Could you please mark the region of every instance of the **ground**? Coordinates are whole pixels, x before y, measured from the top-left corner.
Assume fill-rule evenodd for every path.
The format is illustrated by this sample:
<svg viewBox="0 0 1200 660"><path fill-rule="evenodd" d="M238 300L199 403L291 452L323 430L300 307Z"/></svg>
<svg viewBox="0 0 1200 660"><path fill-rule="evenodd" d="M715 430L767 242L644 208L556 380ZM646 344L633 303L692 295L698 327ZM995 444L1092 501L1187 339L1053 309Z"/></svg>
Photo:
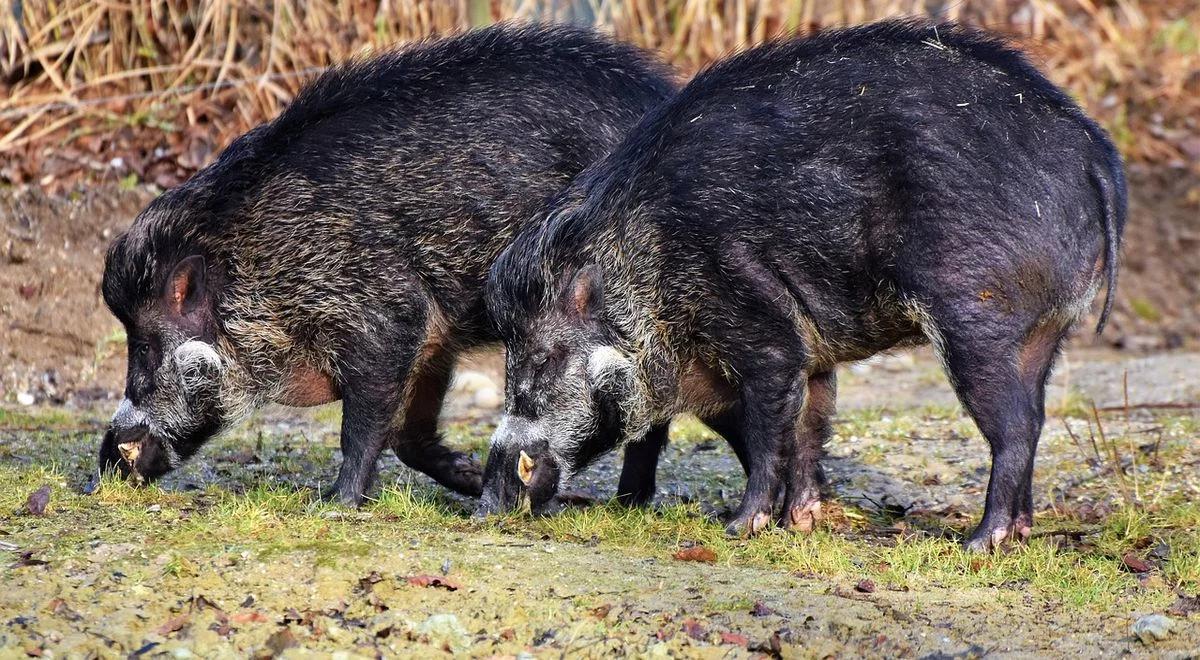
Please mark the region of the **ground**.
<svg viewBox="0 0 1200 660"><path fill-rule="evenodd" d="M336 475L339 408L266 410L157 487L139 490L109 481L93 497L80 494L122 385L126 338L97 295L105 247L155 192L147 188L89 188L53 198L33 190L0 192L0 561L5 565L0 601L0 656L265 656L339 650L349 655L456 652L482 656L583 654L963 657L1060 654L1195 657L1200 650L1200 369L1200 268L1194 176L1131 168L1131 214L1115 318L1100 338L1081 328L1055 373L1036 471L1037 526L1030 545L987 556L964 555L958 543L980 516L989 463L986 443L961 411L927 349L893 355L842 369L839 416L826 463L831 480L825 522L809 537L773 531L751 540L724 539L720 520L739 498L744 479L729 449L694 420L680 419L660 470L656 507L634 512L609 504L620 456L610 456L576 480L566 509L557 516L472 520L472 501L454 497L388 457L372 501L358 512L316 503L312 494ZM467 360L445 413L448 442L484 454L499 403L500 359L493 351Z"/></svg>
<svg viewBox="0 0 1200 660"><path fill-rule="evenodd" d="M338 408L266 410L239 431L208 446L186 469L148 490L107 481L95 496L81 495L107 411L104 406L4 408L0 415L0 543L10 552L0 602L0 648L35 654L261 656L340 650L352 655L452 652L486 656L584 654L976 657L1041 654L1195 656L1200 647L1200 455L1197 451L1200 353L1131 359L1108 351L1073 351L1055 377L1036 475L1037 530L1031 545L988 556L965 555L957 543L980 514L988 464L986 444L956 406L929 353L918 350L842 370L841 410L827 463L832 482L826 522L809 537L774 531L752 540L724 539L719 518L735 504L744 480L730 451L695 420L679 420L660 473L658 502L650 511L630 511L606 502L616 483L615 455L577 478L568 508L557 516L472 520L470 500L456 498L388 458L374 499L359 512L316 503L312 493L336 474ZM494 416L467 403L473 394L460 388L446 425L449 442L483 453ZM1157 613L1173 628L1162 640L1139 641L1131 626ZM48 484L51 498L42 515L31 515L26 498ZM476 382L496 366L492 355L469 361ZM895 395L884 403L877 394L883 382Z"/></svg>

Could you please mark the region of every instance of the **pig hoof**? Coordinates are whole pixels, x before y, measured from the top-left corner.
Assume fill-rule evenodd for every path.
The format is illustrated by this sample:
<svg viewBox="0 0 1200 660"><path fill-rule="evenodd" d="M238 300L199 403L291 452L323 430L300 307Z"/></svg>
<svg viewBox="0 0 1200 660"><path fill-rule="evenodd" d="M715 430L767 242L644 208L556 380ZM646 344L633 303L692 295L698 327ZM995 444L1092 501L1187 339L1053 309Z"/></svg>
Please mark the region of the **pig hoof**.
<svg viewBox="0 0 1200 660"><path fill-rule="evenodd" d="M1008 530L1004 528L996 528L989 531L981 529L976 531L967 541L964 546L967 551L977 553L988 553L999 550L1003 547L1005 541L1009 536Z"/></svg>
<svg viewBox="0 0 1200 660"><path fill-rule="evenodd" d="M615 502L620 505L630 508L645 508L653 501L654 492L635 491L637 492L618 492L615 497Z"/></svg>
<svg viewBox="0 0 1200 660"><path fill-rule="evenodd" d="M1032 515L1028 513L1019 514L1013 524L1016 540L1022 543L1027 543L1032 535L1032 528L1033 522Z"/></svg>
<svg viewBox="0 0 1200 660"><path fill-rule="evenodd" d="M445 463L434 473L429 475L446 487L460 494L472 497L479 497L482 493L482 482L483 470L479 461L470 455L464 454L459 454L451 460Z"/></svg>
<svg viewBox="0 0 1200 660"><path fill-rule="evenodd" d="M969 552L986 553L1005 549L1008 545L1015 543L1023 544L1028 540L1032 532L1031 524L1021 521L1013 521L1008 526L986 529L982 526L971 535L964 544L964 548Z"/></svg>
<svg viewBox="0 0 1200 660"><path fill-rule="evenodd" d="M732 538L743 538L755 535L764 529L769 525L771 517L770 513L765 511L759 511L749 515L744 514L736 517L726 527L726 535Z"/></svg>
<svg viewBox="0 0 1200 660"><path fill-rule="evenodd" d="M321 500L327 503L334 504L339 504L351 508L358 508L362 505L364 498L362 494L357 493L347 492L336 486L334 486L322 492L321 496Z"/></svg>
<svg viewBox="0 0 1200 660"><path fill-rule="evenodd" d="M814 530L821 517L821 501L816 501L791 506L783 522L783 527L788 530L807 534Z"/></svg>

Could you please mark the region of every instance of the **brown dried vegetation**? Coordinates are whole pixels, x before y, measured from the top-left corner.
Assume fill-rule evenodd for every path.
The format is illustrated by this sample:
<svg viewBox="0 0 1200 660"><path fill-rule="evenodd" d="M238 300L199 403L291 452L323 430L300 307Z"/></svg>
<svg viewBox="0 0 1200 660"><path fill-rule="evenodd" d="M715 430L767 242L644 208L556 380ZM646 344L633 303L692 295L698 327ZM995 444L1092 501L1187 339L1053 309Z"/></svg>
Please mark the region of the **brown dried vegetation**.
<svg viewBox="0 0 1200 660"><path fill-rule="evenodd" d="M981 25L1007 33L1029 50L1053 79L1067 87L1109 128L1128 159L1200 169L1200 37L1200 4L1189 0L1006 0L933 3L922 0L726 0L618 1L512 0L356 0L341 2L210 0L103 2L68 0L53 3L20 0L6 4L0 19L0 183L36 182L56 190L84 176L173 185L207 162L231 137L278 113L305 81L332 63L400 43L502 19L591 21L617 36L657 50L688 74L719 56L780 34L805 34L824 27L861 23L889 16L927 14Z"/></svg>

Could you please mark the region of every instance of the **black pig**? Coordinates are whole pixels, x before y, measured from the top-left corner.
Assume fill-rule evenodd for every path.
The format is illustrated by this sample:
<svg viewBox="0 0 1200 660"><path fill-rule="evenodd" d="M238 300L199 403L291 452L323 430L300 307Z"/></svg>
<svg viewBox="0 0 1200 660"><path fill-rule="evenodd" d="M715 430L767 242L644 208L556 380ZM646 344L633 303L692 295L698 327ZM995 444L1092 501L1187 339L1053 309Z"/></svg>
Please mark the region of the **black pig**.
<svg viewBox="0 0 1200 660"><path fill-rule="evenodd" d="M278 118L236 139L213 164L152 202L108 251L102 288L105 302L126 328L130 348L125 396L101 445L100 466L141 480L159 477L196 452L205 441L268 401L307 407L339 399L344 402L341 442L344 460L328 497L357 505L372 481L380 452L390 445L406 464L465 494L480 494L481 471L476 460L441 444L436 421L456 354L496 338L482 298L487 268L521 223L530 221L551 196L587 165L608 152L643 113L673 91L668 69L632 46L615 43L589 31L565 27L502 25L419 45L335 68L310 84Z"/></svg>
<svg viewBox="0 0 1200 660"><path fill-rule="evenodd" d="M932 342L956 391L992 447L993 465L983 520L966 542L971 549L987 549L1031 532L1031 473L1044 413L1044 386L1060 344L1107 278L1108 294L1097 332L1109 315L1127 203L1121 159L1104 132L1014 49L986 33L949 24L891 21L765 45L717 63L640 121L617 150L574 180L542 225L526 229L491 268L487 302L508 347L505 415L493 438L483 497L493 508L511 506L525 481L535 510L560 483L619 440L630 441L679 412L739 417L749 470L746 494L728 529L751 534L769 522L776 495L783 494L782 524L808 529L820 511L819 463L835 396L834 367L895 347Z"/></svg>

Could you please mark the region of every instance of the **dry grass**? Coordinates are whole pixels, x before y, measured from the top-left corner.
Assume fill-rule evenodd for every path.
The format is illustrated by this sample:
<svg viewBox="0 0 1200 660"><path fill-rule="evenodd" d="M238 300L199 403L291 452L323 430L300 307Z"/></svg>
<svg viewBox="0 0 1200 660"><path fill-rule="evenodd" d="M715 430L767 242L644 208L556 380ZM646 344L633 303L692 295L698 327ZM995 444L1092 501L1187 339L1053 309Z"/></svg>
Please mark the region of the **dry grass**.
<svg viewBox="0 0 1200 660"><path fill-rule="evenodd" d="M78 146L97 155L110 153L112 146L100 140L125 126L158 132L160 145L180 154L180 171L193 170L212 156L208 148L188 156L187 131L201 132L217 144L278 113L313 71L353 55L416 39L509 18L593 22L632 42L656 49L687 73L724 54L777 35L925 12L926 0L625 0L349 0L345 2L210 0L62 0L5 2L0 23L0 151L37 157L30 148ZM1032 52L1052 78L1071 89L1110 129L1129 158L1159 163L1184 162L1200 116L1200 4L1191 0L996 0L949 2L939 16L1005 31Z"/></svg>

